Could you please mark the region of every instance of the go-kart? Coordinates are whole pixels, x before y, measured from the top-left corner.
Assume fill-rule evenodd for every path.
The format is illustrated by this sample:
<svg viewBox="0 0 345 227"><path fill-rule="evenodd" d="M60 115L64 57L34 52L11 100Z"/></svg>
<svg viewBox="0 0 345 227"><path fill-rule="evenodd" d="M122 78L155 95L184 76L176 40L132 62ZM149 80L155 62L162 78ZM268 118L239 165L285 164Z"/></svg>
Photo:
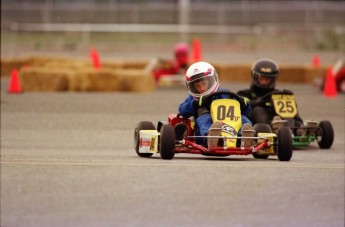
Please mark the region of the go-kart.
<svg viewBox="0 0 345 227"><path fill-rule="evenodd" d="M256 158L265 159L271 155L278 156L279 161L288 161L291 159L293 150L292 143L292 135L288 127L283 126L278 129L276 134L272 133L270 126L266 124L258 124L254 125L253 130L244 130L243 134L250 134L253 136L237 136L242 126L241 113L240 105L244 105L243 99L234 93L226 91L219 91L209 95L204 99L205 107L209 109L213 122L217 121L222 123L220 136L198 136L194 134L194 126L195 124L193 120L184 118L178 114L170 114L168 118L168 122L159 121L156 128L152 122L146 121L139 122L136 127L134 133L134 144L137 155L141 157L149 157L156 153L160 153L161 159L172 159L174 155L180 153L199 154L207 156L247 155L251 154ZM219 139L221 146L209 147L196 142L199 139L212 139ZM175 127L180 124L185 124L187 129L181 138L177 138L175 132ZM221 94L229 96L229 98L214 100L214 97ZM250 146L244 146L245 139L250 139Z"/></svg>
<svg viewBox="0 0 345 227"><path fill-rule="evenodd" d="M312 120L307 120L303 121L303 125L297 126L294 118L298 113L296 102L294 96L292 92L287 90L280 91L274 91L267 94L261 97L262 100L267 100L269 104L269 111L273 112L277 117L273 118L271 125L272 131L276 132L278 128L284 125L290 128L293 134L293 147L302 147L309 146L312 142L316 141L321 149L327 149L331 147L333 142L334 137L334 133L332 125L329 121L324 120L319 122ZM257 113L262 115L265 113Z"/></svg>

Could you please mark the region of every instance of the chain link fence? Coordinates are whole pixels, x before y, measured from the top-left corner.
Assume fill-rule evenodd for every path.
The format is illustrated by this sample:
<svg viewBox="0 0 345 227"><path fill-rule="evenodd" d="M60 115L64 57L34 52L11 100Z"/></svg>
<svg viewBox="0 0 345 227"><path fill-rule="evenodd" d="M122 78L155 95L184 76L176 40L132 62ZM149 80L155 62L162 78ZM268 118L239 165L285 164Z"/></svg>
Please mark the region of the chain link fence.
<svg viewBox="0 0 345 227"><path fill-rule="evenodd" d="M150 0L146 1L96 0L2 0L1 5L1 15L2 47L11 47L12 52L23 48L36 50L57 51L74 51L83 50L91 45L98 45L105 50L111 48L123 51L141 50L158 51L167 46L180 41L190 42L193 37L200 37L208 50L248 50L252 51L271 50L313 50L342 52L345 48L345 1L252 1L246 0L230 1L190 0L160 1Z"/></svg>

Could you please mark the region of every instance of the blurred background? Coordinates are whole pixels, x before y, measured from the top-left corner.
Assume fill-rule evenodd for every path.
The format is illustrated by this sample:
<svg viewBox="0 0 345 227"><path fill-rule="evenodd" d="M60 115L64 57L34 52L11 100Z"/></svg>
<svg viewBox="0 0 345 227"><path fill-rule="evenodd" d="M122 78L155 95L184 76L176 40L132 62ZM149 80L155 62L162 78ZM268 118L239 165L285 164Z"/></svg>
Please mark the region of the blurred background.
<svg viewBox="0 0 345 227"><path fill-rule="evenodd" d="M172 50L174 45L179 42L186 42L190 44L193 38L197 37L202 41L203 60L224 62L228 63L251 62L260 57L272 57L279 62L290 63L310 63L312 55L317 54L321 55L321 63L334 63L345 51L345 1L267 1L235 0L231 1L217 0L169 0L163 1L151 0L1 0L1 57L15 57L29 55L59 55L81 57L86 57L90 48L95 46L102 57L123 59L147 59L155 57L172 58Z"/></svg>

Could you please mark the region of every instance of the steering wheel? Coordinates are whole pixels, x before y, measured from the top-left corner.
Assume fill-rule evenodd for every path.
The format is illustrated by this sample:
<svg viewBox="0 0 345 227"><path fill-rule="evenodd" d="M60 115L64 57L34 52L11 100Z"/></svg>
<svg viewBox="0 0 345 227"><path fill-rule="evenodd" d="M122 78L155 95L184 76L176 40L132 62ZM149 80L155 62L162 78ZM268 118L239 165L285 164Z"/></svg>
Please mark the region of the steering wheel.
<svg viewBox="0 0 345 227"><path fill-rule="evenodd" d="M246 104L243 98L236 94L232 92L228 91L218 91L216 92L215 92L205 96L203 99L203 106L209 110L212 102L213 101L215 96L220 95L228 95L229 97L229 99L233 99L237 100L240 104L241 107L246 106Z"/></svg>

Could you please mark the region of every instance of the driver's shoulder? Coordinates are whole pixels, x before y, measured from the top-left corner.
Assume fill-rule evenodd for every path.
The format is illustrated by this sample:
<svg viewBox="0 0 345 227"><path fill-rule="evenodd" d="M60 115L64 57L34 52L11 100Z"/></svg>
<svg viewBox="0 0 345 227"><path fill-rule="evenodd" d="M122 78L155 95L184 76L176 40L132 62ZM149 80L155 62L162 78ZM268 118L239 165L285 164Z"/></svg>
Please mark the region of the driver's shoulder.
<svg viewBox="0 0 345 227"><path fill-rule="evenodd" d="M190 95L189 94L183 102L184 103L188 103L193 101L196 99L192 96Z"/></svg>

